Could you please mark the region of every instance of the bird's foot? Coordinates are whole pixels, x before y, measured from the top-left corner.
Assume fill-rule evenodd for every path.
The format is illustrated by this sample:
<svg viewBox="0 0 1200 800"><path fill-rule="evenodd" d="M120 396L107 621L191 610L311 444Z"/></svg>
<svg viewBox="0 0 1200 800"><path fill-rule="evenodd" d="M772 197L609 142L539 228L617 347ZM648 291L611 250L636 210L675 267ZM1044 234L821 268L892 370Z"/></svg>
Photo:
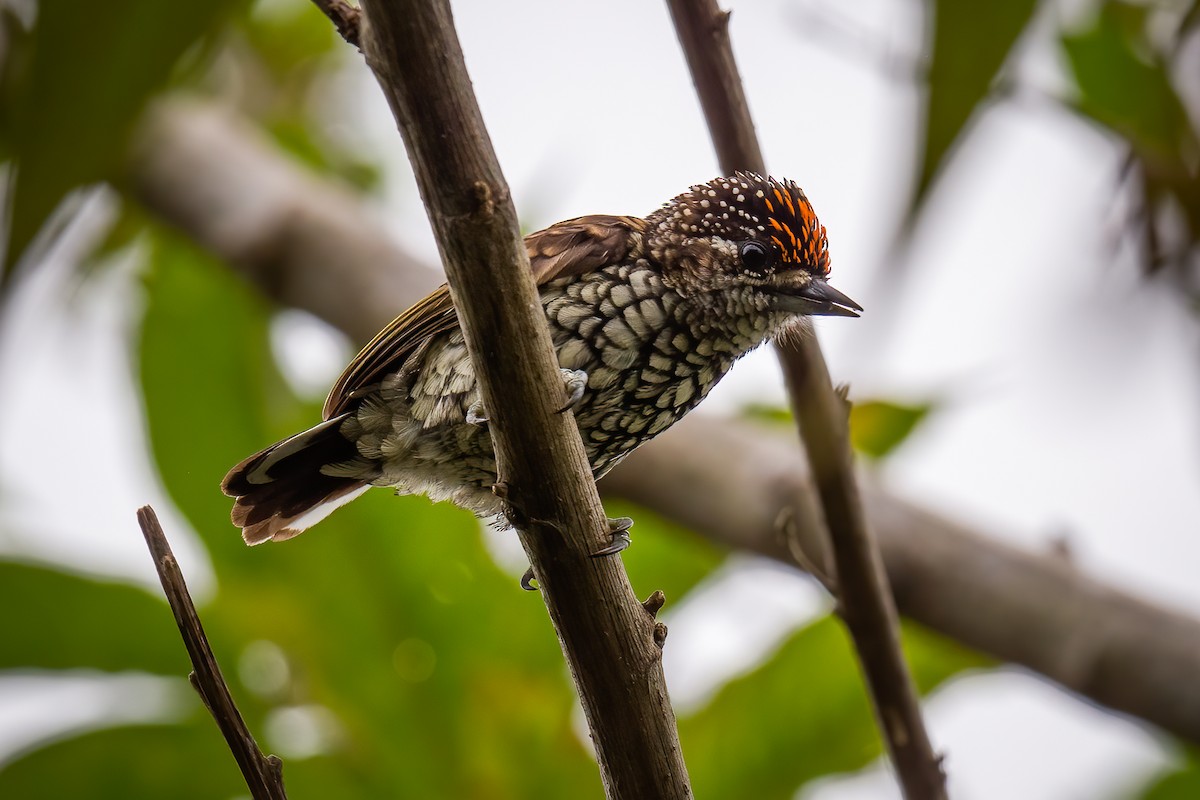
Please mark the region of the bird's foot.
<svg viewBox="0 0 1200 800"><path fill-rule="evenodd" d="M582 399L588 382L588 373L582 370L559 369L567 396L567 401L565 405L557 410L559 414L564 413L569 410L574 411Z"/></svg>
<svg viewBox="0 0 1200 800"><path fill-rule="evenodd" d="M489 421L481 399L478 399L470 405L467 411L465 420L468 424L478 426L485 426Z"/></svg>
<svg viewBox="0 0 1200 800"><path fill-rule="evenodd" d="M511 494L509 484L503 481L499 481L491 486L492 493L502 501L502 514L510 526L519 529L524 529L531 525L543 526L551 529L561 535L565 534L562 527L557 521L529 516Z"/></svg>
<svg viewBox="0 0 1200 800"><path fill-rule="evenodd" d="M626 517L607 519L610 536L610 544L591 554L592 559L616 554L628 548L632 542L628 532L633 524L633 519ZM537 591L539 587L534 583L536 579L531 565L522 576L520 583L521 587L528 591ZM561 528L555 524L545 520L537 520L538 523L548 525L562 533Z"/></svg>
<svg viewBox="0 0 1200 800"><path fill-rule="evenodd" d="M616 554L628 548L632 542L628 532L633 525L633 519L626 517L608 519L608 524L610 536L610 544L590 555L595 558Z"/></svg>

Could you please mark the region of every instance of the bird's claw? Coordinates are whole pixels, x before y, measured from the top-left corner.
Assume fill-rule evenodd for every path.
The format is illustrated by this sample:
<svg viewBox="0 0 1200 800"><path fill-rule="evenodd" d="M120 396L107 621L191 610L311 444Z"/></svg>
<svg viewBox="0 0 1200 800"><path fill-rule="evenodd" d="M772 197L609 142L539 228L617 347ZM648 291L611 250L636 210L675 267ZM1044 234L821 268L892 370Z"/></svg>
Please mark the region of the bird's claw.
<svg viewBox="0 0 1200 800"><path fill-rule="evenodd" d="M617 518L611 518L607 520L610 533L617 534L625 532L629 530L633 527L634 521L631 517L621 517Z"/></svg>
<svg viewBox="0 0 1200 800"><path fill-rule="evenodd" d="M539 587L533 583L536 579L532 566L529 566L520 579L520 584L521 588L527 591L538 591Z"/></svg>
<svg viewBox="0 0 1200 800"><path fill-rule="evenodd" d="M582 399L588 383L588 373L583 370L560 369L564 387L568 397L565 405L558 409L557 413L564 413L569 410L575 410Z"/></svg>
<svg viewBox="0 0 1200 800"><path fill-rule="evenodd" d="M608 520L610 536L610 543L605 547L591 554L591 557L595 558L613 555L627 549L631 543L631 539L628 533L633 524L633 519L626 517L622 517Z"/></svg>
<svg viewBox="0 0 1200 800"><path fill-rule="evenodd" d="M631 542L630 536L625 531L612 534L611 543L605 547L591 554L591 558L598 558L616 554L626 549L630 546Z"/></svg>

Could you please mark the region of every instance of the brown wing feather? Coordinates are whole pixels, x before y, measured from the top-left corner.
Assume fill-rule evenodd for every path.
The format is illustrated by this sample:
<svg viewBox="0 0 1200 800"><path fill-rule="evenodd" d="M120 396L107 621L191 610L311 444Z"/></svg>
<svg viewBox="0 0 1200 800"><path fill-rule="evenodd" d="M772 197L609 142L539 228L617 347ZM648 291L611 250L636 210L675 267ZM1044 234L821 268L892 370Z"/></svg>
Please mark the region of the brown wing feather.
<svg viewBox="0 0 1200 800"><path fill-rule="evenodd" d="M458 320L447 285L442 285L391 322L359 353L334 385L325 403L322 418L329 419L348 410L354 401L390 373L398 370L407 358L430 338L458 327ZM636 217L593 215L564 221L524 237L536 284L541 286L557 278L584 274L624 260L630 253L637 239L633 234L641 233L646 227L645 221Z"/></svg>
<svg viewBox="0 0 1200 800"><path fill-rule="evenodd" d="M380 381L389 373L399 368L407 357L429 338L458 327L457 318L447 285L442 285L401 314L376 335L351 362L332 388L323 408L323 418L327 420L344 412L362 392Z"/></svg>
<svg viewBox="0 0 1200 800"><path fill-rule="evenodd" d="M646 228L646 221L636 217L601 215L591 215L563 221L525 237L525 243L537 285L542 285L557 278L574 275L581 275L622 261L628 256L637 239L631 234L640 233Z"/></svg>

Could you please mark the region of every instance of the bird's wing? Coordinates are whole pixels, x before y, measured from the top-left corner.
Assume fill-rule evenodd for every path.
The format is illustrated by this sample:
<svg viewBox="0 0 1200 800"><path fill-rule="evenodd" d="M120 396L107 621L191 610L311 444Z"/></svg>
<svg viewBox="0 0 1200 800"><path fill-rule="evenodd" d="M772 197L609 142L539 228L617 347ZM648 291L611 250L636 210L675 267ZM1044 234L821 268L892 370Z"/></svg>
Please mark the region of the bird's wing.
<svg viewBox="0 0 1200 800"><path fill-rule="evenodd" d="M563 221L525 237L525 243L537 285L542 285L558 278L585 274L625 260L638 238L633 235L643 233L647 225L644 219L624 216L592 215Z"/></svg>
<svg viewBox="0 0 1200 800"><path fill-rule="evenodd" d="M329 419L348 410L356 400L376 387L386 375L399 370L409 356L432 338L458 327L457 315L447 286L442 285L391 322L362 349L335 383L324 405L323 418ZM646 228L645 220L634 217L594 215L564 221L524 237L536 284L540 286L561 277L581 275L622 261L629 255L639 234Z"/></svg>
<svg viewBox="0 0 1200 800"><path fill-rule="evenodd" d="M410 355L432 337L453 329L459 324L447 285L442 285L398 316L383 329L361 350L334 384L325 402L322 417L327 420L348 410L355 400L375 387L386 375L399 369Z"/></svg>

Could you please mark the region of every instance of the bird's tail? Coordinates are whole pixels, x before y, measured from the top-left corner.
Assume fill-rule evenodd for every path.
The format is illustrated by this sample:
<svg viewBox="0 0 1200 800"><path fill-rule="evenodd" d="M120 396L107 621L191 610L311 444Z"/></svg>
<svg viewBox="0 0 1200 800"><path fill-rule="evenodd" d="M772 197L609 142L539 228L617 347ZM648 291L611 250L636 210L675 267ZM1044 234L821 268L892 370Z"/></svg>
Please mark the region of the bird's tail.
<svg viewBox="0 0 1200 800"><path fill-rule="evenodd" d="M283 540L295 536L368 488L364 481L349 477L324 474L322 468L358 457L355 445L339 433L338 429L345 416L339 416L273 445L247 458L230 470L220 485L224 493L236 499L231 516L233 523L243 529L243 539L253 546L270 540Z"/></svg>

